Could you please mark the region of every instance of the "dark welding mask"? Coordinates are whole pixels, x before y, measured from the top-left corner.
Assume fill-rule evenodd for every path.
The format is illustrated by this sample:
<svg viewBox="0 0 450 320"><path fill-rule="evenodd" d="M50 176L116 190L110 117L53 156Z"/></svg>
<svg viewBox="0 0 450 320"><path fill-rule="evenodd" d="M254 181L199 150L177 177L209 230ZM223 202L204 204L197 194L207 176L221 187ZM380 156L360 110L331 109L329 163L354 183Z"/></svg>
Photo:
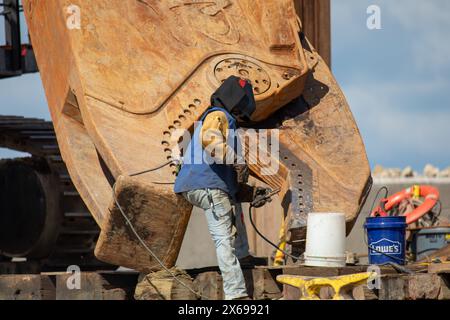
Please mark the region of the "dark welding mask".
<svg viewBox="0 0 450 320"><path fill-rule="evenodd" d="M249 81L230 75L211 97L211 105L224 108L239 120L244 121L249 121L256 108L256 103L253 92L252 86Z"/></svg>

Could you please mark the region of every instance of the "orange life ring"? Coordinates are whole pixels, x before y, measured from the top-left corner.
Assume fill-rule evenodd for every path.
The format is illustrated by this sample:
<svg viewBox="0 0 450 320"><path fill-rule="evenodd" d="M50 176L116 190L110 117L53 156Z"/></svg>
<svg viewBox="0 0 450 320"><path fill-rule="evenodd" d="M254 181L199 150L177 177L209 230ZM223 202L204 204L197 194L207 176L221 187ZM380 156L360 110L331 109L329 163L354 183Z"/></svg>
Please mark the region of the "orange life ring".
<svg viewBox="0 0 450 320"><path fill-rule="evenodd" d="M431 186L413 186L397 193L386 199L380 200L384 205L384 209L380 206L375 209L371 214L372 217L377 216L388 216L387 212L402 202L405 199L416 197L421 197L425 198L424 202L414 210L405 214L406 218L406 223L409 224L415 222L432 209L436 204L439 198L439 190Z"/></svg>

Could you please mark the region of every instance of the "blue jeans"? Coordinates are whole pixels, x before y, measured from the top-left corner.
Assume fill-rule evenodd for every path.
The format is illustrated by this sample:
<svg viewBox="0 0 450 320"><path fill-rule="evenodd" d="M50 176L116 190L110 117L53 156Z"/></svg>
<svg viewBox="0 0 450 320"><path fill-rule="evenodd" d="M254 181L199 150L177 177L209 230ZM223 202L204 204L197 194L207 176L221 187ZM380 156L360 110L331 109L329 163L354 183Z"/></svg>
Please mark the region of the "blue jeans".
<svg viewBox="0 0 450 320"><path fill-rule="evenodd" d="M238 259L249 255L248 241L244 223L242 219L242 209L240 204L235 205L234 215L233 213L232 203L228 194L221 190L217 189L198 189L183 193L183 196L192 204L197 207L201 208L205 211L208 227L216 248L217 257L223 280L223 287L226 301L247 296L247 292L244 277ZM232 223L235 218L235 224Z"/></svg>

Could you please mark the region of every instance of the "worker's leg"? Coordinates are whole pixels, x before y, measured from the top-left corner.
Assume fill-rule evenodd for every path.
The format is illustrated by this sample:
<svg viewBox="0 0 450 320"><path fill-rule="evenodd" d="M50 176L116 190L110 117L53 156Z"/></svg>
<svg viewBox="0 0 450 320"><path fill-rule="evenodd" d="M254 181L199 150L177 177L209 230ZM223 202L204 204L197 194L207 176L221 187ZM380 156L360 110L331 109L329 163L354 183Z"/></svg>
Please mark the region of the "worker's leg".
<svg viewBox="0 0 450 320"><path fill-rule="evenodd" d="M236 203L234 206L235 222L237 233L236 239L234 245L235 250L237 258L240 259L249 256L249 247L247 233L244 221L244 217L241 203Z"/></svg>
<svg viewBox="0 0 450 320"><path fill-rule="evenodd" d="M229 300L247 296L245 281L239 262L235 254L233 245L234 239L232 232L232 227L233 213L230 200L226 193L218 189L206 190L199 189L188 192L184 194L187 200L194 205L205 210L209 230L215 244L218 262L222 274L225 299Z"/></svg>

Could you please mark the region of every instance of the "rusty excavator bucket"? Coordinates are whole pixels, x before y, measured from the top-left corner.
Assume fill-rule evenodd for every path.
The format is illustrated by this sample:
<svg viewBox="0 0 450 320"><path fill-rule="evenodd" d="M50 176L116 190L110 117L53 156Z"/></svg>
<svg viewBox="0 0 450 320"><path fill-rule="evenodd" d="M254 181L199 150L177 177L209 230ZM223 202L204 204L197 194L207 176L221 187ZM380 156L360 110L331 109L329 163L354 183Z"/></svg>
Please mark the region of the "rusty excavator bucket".
<svg viewBox="0 0 450 320"><path fill-rule="evenodd" d="M116 203L115 198L143 241L168 268L175 264L192 208L182 197L175 195L172 184L176 176L175 163L154 171L131 177L132 173L159 166L172 159L174 147L179 141L176 129L190 129L209 106L210 96L227 76L234 75L251 79L258 106L250 127L258 132L267 131L279 144L279 154L270 159L277 169L270 171L267 162L249 158L253 175L273 187L280 189L292 241L304 237L307 212L345 212L350 231L371 185L370 170L362 139L345 98L326 64L304 35L293 0L94 0L23 0L23 6L61 152L75 186L102 230L94 253L102 261L143 271L160 269L154 256L150 255L127 224Z"/></svg>

